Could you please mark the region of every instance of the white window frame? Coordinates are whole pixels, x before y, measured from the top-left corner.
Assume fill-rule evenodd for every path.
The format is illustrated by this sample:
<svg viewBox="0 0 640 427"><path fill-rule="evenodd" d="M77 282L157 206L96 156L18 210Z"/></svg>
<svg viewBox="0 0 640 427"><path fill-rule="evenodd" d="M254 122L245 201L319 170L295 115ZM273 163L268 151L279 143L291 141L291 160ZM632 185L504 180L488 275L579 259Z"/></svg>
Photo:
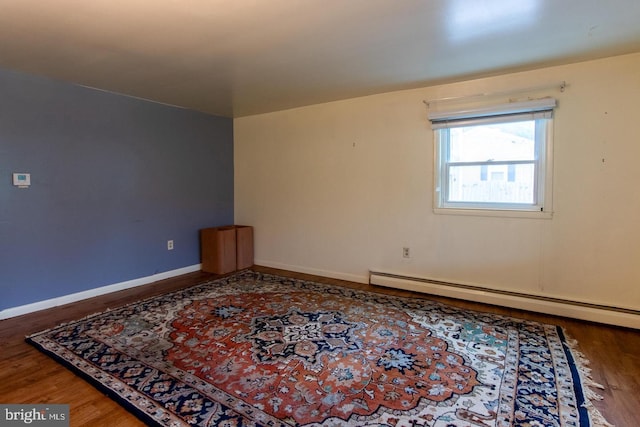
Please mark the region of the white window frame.
<svg viewBox="0 0 640 427"><path fill-rule="evenodd" d="M551 98L542 99L481 108L443 112L431 112L429 116L434 134L434 212L440 214L450 214L536 218L552 218L553 148L553 110L556 105L556 100ZM494 123L506 123L524 120L536 120L535 160L523 163L534 163L534 200L533 204L486 202L461 202L448 200L448 169L456 163L448 162L449 137L449 128ZM496 165L502 162L472 162L476 164ZM512 160L504 164L515 164Z"/></svg>

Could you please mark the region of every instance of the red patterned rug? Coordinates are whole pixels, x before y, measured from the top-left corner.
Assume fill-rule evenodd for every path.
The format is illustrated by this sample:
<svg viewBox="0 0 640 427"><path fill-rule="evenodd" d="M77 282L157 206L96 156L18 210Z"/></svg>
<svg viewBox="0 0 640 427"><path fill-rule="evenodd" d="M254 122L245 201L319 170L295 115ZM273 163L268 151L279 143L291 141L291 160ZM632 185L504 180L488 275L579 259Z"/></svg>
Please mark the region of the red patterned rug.
<svg viewBox="0 0 640 427"><path fill-rule="evenodd" d="M209 282L181 291L150 299L73 322L28 337L28 341L95 384L150 425L247 426L502 426L577 426L608 425L589 401L596 398L580 357L559 327L484 313L466 311L425 300L395 297L247 271L222 279Z"/></svg>

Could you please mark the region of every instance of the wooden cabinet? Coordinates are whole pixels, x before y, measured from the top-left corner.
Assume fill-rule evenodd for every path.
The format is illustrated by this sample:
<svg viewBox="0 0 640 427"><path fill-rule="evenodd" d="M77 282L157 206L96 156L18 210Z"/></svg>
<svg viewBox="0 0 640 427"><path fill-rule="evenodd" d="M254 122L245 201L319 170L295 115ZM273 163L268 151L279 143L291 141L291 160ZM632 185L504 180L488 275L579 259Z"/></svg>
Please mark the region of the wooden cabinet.
<svg viewBox="0 0 640 427"><path fill-rule="evenodd" d="M231 225L220 227L208 228L200 230L202 271L220 274L224 274L253 266L253 227L241 225Z"/></svg>
<svg viewBox="0 0 640 427"><path fill-rule="evenodd" d="M253 226L235 225L236 237L236 269L239 270L251 267L254 262L253 239Z"/></svg>

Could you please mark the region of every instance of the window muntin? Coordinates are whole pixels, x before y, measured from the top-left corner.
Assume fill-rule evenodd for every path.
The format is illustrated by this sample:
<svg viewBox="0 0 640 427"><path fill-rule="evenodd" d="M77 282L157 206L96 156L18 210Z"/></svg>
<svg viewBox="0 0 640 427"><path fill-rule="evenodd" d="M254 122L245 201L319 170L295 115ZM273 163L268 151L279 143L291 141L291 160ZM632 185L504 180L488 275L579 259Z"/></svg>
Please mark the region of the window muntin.
<svg viewBox="0 0 640 427"><path fill-rule="evenodd" d="M433 121L436 145L436 180L435 205L436 211L475 210L485 211L550 212L550 173L550 158L552 111L547 110L514 114L494 115L487 117L465 117L461 119Z"/></svg>

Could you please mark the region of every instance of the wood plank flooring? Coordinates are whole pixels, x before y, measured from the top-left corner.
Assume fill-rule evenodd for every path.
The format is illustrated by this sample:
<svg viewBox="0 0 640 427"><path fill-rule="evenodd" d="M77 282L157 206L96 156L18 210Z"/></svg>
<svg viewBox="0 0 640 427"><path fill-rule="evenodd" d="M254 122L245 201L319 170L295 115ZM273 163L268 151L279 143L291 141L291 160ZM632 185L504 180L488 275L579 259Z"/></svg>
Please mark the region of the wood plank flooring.
<svg viewBox="0 0 640 427"><path fill-rule="evenodd" d="M201 272L196 272L146 285L6 320L0 321L0 403L59 403L70 404L70 426L144 426L142 422L92 386L24 341L26 335L97 312L116 307L152 296L187 287L219 276ZM299 278L394 295L433 299L464 308L514 316L563 326L570 337L578 340L580 351L590 360L593 380L605 386L605 390L598 391L604 399L594 403L607 420L618 427L635 427L640 425L640 331L603 325L563 318L404 291L361 284L256 266L256 270Z"/></svg>

